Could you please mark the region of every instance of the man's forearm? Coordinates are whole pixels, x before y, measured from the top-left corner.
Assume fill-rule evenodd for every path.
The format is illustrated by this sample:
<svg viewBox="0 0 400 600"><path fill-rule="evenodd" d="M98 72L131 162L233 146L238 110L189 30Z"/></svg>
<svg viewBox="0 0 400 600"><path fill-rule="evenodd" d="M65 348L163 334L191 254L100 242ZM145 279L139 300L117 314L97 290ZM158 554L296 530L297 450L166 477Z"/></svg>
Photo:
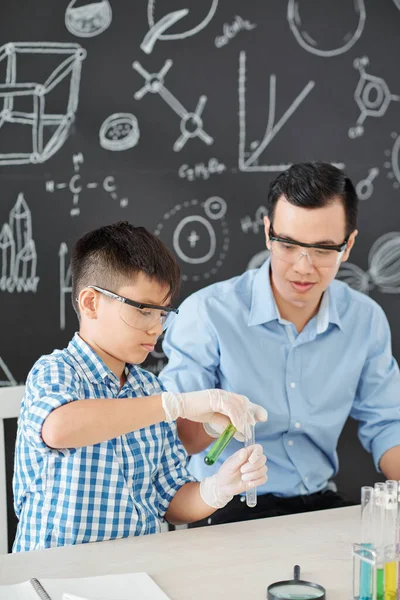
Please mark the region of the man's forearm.
<svg viewBox="0 0 400 600"><path fill-rule="evenodd" d="M215 440L205 432L203 424L178 417L177 421L178 435L188 454L193 455L201 452L209 446Z"/></svg>
<svg viewBox="0 0 400 600"><path fill-rule="evenodd" d="M194 522L208 517L217 510L205 503L201 497L200 492L200 483L194 482L188 482L181 487L176 493L169 506L165 516L166 520L172 524L177 525Z"/></svg>
<svg viewBox="0 0 400 600"><path fill-rule="evenodd" d="M400 446L395 446L390 449L384 453L380 460L379 465L382 472L383 472L387 479L396 480L400 480Z"/></svg>

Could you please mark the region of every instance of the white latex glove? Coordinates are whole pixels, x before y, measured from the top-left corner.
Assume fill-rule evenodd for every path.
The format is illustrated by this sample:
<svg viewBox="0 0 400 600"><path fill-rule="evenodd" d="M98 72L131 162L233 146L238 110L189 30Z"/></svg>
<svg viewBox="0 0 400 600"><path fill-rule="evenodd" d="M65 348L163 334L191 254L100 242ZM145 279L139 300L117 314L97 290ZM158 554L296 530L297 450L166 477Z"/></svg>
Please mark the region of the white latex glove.
<svg viewBox="0 0 400 600"><path fill-rule="evenodd" d="M259 416L264 412L264 418L261 420L266 420L267 414L263 408L250 402L247 397L222 390L216 389L184 393L163 392L161 395L162 403L166 416L166 421L170 422L174 421L179 417L202 423L211 423L216 412L227 416L227 425L230 421L242 434L246 415L247 425L255 425L255 419L253 415L256 409Z"/></svg>
<svg viewBox="0 0 400 600"><path fill-rule="evenodd" d="M218 413L214 413L211 418L210 422L206 423L203 423L203 427L206 433L210 436L214 438L218 438L229 424L230 423L229 418L222 414ZM264 408L257 404L252 403L252 409L255 422L263 422L267 421L268 415L267 411ZM235 439L241 442L245 440L243 433L237 431L234 436Z"/></svg>
<svg viewBox="0 0 400 600"><path fill-rule="evenodd" d="M267 473L266 459L261 445L257 444L241 449L235 453L224 462L216 474L206 478L200 482L200 495L205 503L214 508L222 508L232 500L233 496L246 491L246 489L255 487L264 484L267 480Z"/></svg>

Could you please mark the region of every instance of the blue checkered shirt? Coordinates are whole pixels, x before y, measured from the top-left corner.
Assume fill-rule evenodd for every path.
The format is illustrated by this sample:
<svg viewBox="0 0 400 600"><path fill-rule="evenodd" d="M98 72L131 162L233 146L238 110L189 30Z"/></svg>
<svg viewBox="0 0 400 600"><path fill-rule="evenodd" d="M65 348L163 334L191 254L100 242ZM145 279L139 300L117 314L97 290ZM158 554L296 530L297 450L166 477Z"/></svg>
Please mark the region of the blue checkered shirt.
<svg viewBox="0 0 400 600"><path fill-rule="evenodd" d="M89 398L127 398L157 394L165 389L155 376L136 366L126 365L127 381L121 389L118 379L91 348L76 334L66 349L41 357L33 367L28 377L18 425L13 482L14 507L19 523L13 548L14 552L119 538L158 532L163 518L174 495L181 486L194 479L187 470L187 455L177 436L175 424L159 423L92 446L55 450L46 445L41 436L42 424L51 411L74 400Z"/></svg>

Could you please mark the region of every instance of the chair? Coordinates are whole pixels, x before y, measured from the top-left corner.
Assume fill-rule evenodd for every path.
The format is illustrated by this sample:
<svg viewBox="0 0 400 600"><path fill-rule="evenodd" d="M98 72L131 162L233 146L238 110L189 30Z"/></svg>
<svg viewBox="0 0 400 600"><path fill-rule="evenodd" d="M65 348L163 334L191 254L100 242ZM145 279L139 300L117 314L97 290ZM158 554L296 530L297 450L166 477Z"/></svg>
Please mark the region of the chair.
<svg viewBox="0 0 400 600"><path fill-rule="evenodd" d="M9 527L8 518L8 501L10 501L11 493L6 494L10 487L9 482L7 485L6 452L5 420L19 417L21 403L25 388L24 386L17 386L13 387L4 387L0 388L0 554L6 554L8 551L8 531Z"/></svg>

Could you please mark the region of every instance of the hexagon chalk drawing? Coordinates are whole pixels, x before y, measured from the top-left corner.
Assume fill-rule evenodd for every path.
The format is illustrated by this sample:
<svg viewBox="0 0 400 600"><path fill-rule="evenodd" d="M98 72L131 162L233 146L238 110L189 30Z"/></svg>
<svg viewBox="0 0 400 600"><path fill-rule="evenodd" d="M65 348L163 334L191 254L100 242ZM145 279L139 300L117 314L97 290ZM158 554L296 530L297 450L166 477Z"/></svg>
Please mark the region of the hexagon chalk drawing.
<svg viewBox="0 0 400 600"><path fill-rule="evenodd" d="M368 74L365 70L369 63L368 57L357 58L354 62L354 67L360 71L360 78L354 93L354 99L360 110L360 114L355 127L350 128L348 134L350 138L354 138L362 136L364 132L363 123L367 117L380 117L385 114L391 101L400 101L400 96L392 94L386 82L383 78Z"/></svg>

